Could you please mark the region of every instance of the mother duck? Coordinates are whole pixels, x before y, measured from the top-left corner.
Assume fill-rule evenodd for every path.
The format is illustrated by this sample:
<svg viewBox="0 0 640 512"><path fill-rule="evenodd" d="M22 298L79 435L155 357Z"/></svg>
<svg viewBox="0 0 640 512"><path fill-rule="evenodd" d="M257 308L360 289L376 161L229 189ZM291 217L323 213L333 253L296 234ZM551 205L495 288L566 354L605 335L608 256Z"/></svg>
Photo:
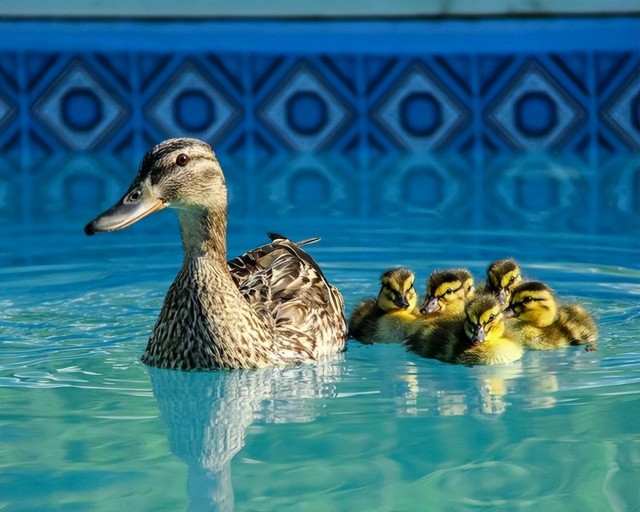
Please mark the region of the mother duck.
<svg viewBox="0 0 640 512"><path fill-rule="evenodd" d="M184 255L182 267L168 291L142 360L147 365L163 368L194 370L222 368L258 368L276 365L307 363L344 350L347 337L343 298L338 290L328 282L319 266L300 246L316 240L309 240L298 244L278 235L270 235L273 241L227 262L226 252L227 194L224 174L210 145L197 139L177 138L164 141L145 154L135 179L122 199L86 226L85 233L108 232L124 228L154 212L167 207L177 209Z"/></svg>

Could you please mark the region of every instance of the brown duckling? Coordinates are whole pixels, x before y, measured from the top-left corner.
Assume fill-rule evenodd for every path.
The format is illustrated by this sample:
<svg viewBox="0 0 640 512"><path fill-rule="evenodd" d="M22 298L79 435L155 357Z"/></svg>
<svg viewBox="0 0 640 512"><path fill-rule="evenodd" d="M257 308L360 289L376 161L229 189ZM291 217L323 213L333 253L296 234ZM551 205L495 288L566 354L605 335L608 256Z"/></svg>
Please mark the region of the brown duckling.
<svg viewBox="0 0 640 512"><path fill-rule="evenodd" d="M356 305L349 321L349 335L363 343L387 343L400 342L407 336L410 326L418 316L418 312L416 308L418 298L414 285L415 276L411 270L406 268L394 268L383 273L380 279L381 287L377 298L363 301Z"/></svg>
<svg viewBox="0 0 640 512"><path fill-rule="evenodd" d="M487 268L487 278L484 290L484 293L494 294L502 305L508 305L511 292L514 286L522 280L521 270L517 262L511 258L493 261Z"/></svg>
<svg viewBox="0 0 640 512"><path fill-rule="evenodd" d="M437 359L444 362L473 365L486 364L503 364L512 362L521 358L523 351L522 346L506 328L502 307L496 297L487 294L473 298L465 305L465 318L450 318L423 325L405 339L404 344L410 350L424 357Z"/></svg>
<svg viewBox="0 0 640 512"><path fill-rule="evenodd" d="M575 304L559 304L552 289L543 283L535 281L524 281L514 288L506 314L515 318L514 328L518 330L525 347L530 349L541 350L555 349L572 345L587 345L586 350L595 350L598 336L598 328L592 316L582 306Z"/></svg>

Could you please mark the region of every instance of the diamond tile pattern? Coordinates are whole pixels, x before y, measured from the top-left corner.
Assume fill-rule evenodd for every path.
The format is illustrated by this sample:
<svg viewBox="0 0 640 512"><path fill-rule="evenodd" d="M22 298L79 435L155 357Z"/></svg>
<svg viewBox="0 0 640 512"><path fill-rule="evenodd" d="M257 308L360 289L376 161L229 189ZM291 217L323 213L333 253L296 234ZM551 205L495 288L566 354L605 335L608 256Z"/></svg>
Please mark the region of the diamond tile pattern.
<svg viewBox="0 0 640 512"><path fill-rule="evenodd" d="M111 49L108 44L96 51L54 46L34 52L8 46L0 57L0 218L25 222L54 212L42 202L56 201L55 215L80 215L84 204L109 202L116 190L124 190L143 152L162 139L175 136L199 137L213 144L227 172L235 208L243 214L297 215L310 213L367 217L385 214L458 218L471 225L510 226L535 223L554 216L569 226L580 220L579 229L593 231L638 229L640 169L636 161L640 143L640 49L632 41L625 51L564 48L565 41L537 51L516 46L484 52L479 48L453 52L416 42L406 53L359 44L331 52L305 43L309 37L321 40L309 25L301 24L286 38L286 47L228 46L216 53L206 41L177 51L140 45L136 31L123 32ZM615 225L604 211L625 216L630 222ZM9 208L8 201L17 194L24 199L22 209ZM511 33L518 21L506 20L504 33Z"/></svg>
<svg viewBox="0 0 640 512"><path fill-rule="evenodd" d="M75 62L62 72L34 105L36 116L54 133L58 136L66 147L76 150L85 150L95 147L100 139L107 136L125 116L125 108L99 79L95 78L82 62Z"/></svg>

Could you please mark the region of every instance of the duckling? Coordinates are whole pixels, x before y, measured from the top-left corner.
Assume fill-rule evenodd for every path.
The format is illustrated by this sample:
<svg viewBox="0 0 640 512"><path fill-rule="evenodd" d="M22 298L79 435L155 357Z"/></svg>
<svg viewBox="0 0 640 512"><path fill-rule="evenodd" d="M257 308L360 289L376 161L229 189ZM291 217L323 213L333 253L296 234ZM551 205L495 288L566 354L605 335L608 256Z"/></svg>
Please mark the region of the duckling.
<svg viewBox="0 0 640 512"><path fill-rule="evenodd" d="M502 307L496 297L487 294L473 298L465 305L465 318L449 318L423 325L404 340L405 346L410 350L424 357L437 359L444 362L472 365L487 364L504 364L513 362L521 358L523 351L521 343L506 329Z"/></svg>
<svg viewBox="0 0 640 512"><path fill-rule="evenodd" d="M461 268L447 270L437 270L431 273L426 285L426 290L425 297L420 307L419 311L421 315L435 316L439 317L446 314L451 316L463 314L465 302L474 295L474 282L473 277L468 270Z"/></svg>
<svg viewBox="0 0 640 512"><path fill-rule="evenodd" d="M509 259L498 260L491 263L487 269L487 278L484 290L484 293L490 293L495 295L501 304L508 305L511 292L514 286L522 280L520 267L514 259L508 258Z"/></svg>
<svg viewBox="0 0 640 512"><path fill-rule="evenodd" d="M552 289L543 283L535 281L524 281L514 288L506 314L516 319L514 327L519 330L525 347L530 349L543 350L586 344L586 350L596 350L598 334L598 328L593 318L582 306L575 304L559 304Z"/></svg>
<svg viewBox="0 0 640 512"><path fill-rule="evenodd" d="M251 251L228 263L226 244L227 210L227 191L223 172L211 147L198 139L179 138L164 141L145 154L136 177L121 200L86 226L84 232L88 235L122 229L165 207L176 208L179 219L184 256L182 267L168 291L142 359L148 365L163 368L190 370L226 368L252 368L312 362L345 349L347 328L342 295L327 280L319 265L297 244L276 234L270 243Z"/></svg>
<svg viewBox="0 0 640 512"><path fill-rule="evenodd" d="M416 309L418 298L414 285L415 276L411 270L406 268L394 268L383 273L380 278L381 287L377 299L370 299L363 301L356 305L349 321L349 332L352 337L365 344L380 343L400 343L408 333L411 325L419 315Z"/></svg>

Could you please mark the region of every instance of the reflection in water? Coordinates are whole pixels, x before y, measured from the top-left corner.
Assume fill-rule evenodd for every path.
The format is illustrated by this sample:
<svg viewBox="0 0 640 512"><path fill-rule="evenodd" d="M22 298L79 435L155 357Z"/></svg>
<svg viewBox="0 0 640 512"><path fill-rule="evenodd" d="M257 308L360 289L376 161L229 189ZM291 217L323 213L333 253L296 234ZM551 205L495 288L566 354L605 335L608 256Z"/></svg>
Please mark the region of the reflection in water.
<svg viewBox="0 0 640 512"><path fill-rule="evenodd" d="M489 417L503 414L516 403L517 408L528 410L554 408L558 402L558 394L573 387L571 375L595 371L599 363L597 352L592 353L576 348L558 352L563 354L562 367L550 369L550 363L555 354L547 352L527 351L523 360L511 364L467 367L431 361L424 362L411 356L391 369L387 368L381 381L387 383L381 391L383 396L393 395L397 416L456 416L471 415L477 417Z"/></svg>
<svg viewBox="0 0 640 512"><path fill-rule="evenodd" d="M253 423L297 423L314 421L320 413L317 399L337 396L336 385L342 370L343 354L318 364L293 367L209 372L183 372L150 368L150 374L154 394L167 427L171 451L188 465L188 490L192 510L232 511L234 507L234 499L231 474L231 461L244 445L247 428Z"/></svg>
<svg viewBox="0 0 640 512"><path fill-rule="evenodd" d="M400 351L400 347L386 347L379 352L367 353L379 357L378 363L368 362L368 372L358 374L343 356L314 365L258 370L206 372L183 372L149 369L153 391L168 431L170 448L188 467L188 492L192 510L232 511L234 507L231 462L244 445L248 427L253 424L313 422L338 407L344 420L349 416L354 425L365 425L380 418L391 402L395 418L419 417L468 416L476 418L498 418L511 408L523 410L555 407L563 391L572 387L570 375L597 363L593 354L581 351L564 358L562 373L549 367L553 354L528 352L521 362L505 365L466 367L424 360ZM327 399L334 403L328 408Z"/></svg>

